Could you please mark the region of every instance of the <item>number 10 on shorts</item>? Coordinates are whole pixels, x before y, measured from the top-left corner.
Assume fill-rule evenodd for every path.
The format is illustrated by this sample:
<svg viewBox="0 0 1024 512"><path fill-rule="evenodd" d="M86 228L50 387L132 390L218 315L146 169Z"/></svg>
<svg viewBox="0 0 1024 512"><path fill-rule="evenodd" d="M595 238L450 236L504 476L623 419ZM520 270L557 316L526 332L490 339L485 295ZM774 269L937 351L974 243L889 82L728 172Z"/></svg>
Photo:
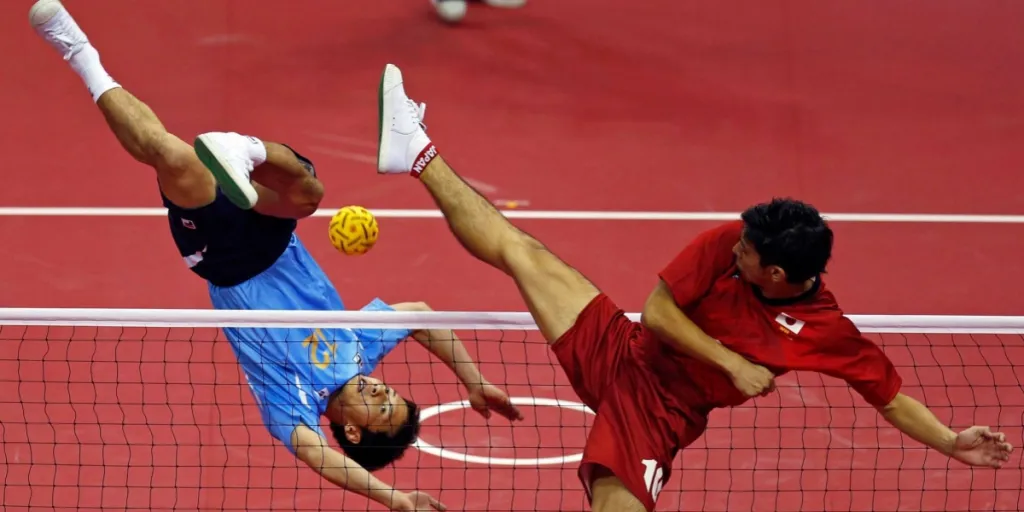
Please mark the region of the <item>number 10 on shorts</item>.
<svg viewBox="0 0 1024 512"><path fill-rule="evenodd" d="M644 477L645 485L651 496L653 501L657 501L658 495L661 491L664 484L663 477L663 471L656 460L646 459L641 461L645 468Z"/></svg>

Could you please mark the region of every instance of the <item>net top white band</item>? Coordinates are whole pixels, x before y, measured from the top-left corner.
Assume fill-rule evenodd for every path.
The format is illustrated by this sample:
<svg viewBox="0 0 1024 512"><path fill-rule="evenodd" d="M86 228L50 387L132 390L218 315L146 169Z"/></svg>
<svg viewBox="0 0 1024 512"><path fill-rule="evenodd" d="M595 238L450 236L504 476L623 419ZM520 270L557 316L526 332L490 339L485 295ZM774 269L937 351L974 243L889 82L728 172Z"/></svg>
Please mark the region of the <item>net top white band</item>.
<svg viewBox="0 0 1024 512"><path fill-rule="evenodd" d="M0 308L0 325L39 326L154 327L252 327L278 328L315 326L321 328L431 329L536 330L538 326L527 312L398 312L362 311L278 311L244 310L154 309L44 308ZM848 315L863 332L925 333L1024 334L1024 316L850 315ZM628 313L631 319L640 320L640 313Z"/></svg>

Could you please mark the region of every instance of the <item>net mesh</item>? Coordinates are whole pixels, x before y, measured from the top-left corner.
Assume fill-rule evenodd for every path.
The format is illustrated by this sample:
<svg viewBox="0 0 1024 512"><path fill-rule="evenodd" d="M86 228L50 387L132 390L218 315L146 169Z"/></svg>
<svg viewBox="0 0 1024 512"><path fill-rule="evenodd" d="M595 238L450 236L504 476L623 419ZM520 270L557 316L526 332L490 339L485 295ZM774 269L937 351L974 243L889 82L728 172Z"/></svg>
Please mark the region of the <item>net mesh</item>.
<svg viewBox="0 0 1024 512"><path fill-rule="evenodd" d="M217 327L90 325L80 318L73 327L51 319L48 325L25 325L9 319L0 324L0 417L2 501L4 510L381 510L354 493L342 492L301 465L267 433L229 344ZM1023 506L1021 461L1017 454L999 471L966 468L909 440L887 424L842 382L815 374L798 373L779 378L779 392L737 408L713 412L707 434L679 456L672 478L659 497L659 509L694 511L770 510L775 511L1018 510ZM593 415L584 410L539 334L526 326L457 330L485 376L518 400L527 419L513 426L498 417L487 421L457 403L465 397L452 372L414 343L401 344L378 368L376 374L424 408L420 447L376 476L400 489L427 491L455 510L587 510L575 469ZM942 421L957 429L980 423L1004 431L1015 445L1020 443L1024 421L1024 337L1017 333L869 333L893 360L905 380L904 391L926 403Z"/></svg>

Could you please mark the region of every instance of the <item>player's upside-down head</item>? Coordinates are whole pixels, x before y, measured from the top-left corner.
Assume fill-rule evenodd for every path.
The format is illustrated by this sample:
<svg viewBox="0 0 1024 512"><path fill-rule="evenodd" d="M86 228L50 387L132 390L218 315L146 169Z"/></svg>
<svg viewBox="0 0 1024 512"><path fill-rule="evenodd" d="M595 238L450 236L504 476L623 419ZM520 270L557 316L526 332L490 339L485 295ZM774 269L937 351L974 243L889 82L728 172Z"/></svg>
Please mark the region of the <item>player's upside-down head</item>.
<svg viewBox="0 0 1024 512"><path fill-rule="evenodd" d="M347 456L369 471L378 470L401 458L410 445L417 439L420 427L420 418L418 406L414 402L404 399L396 391L379 380L368 376L357 375L342 387L332 398L328 411L333 435Z"/></svg>
<svg viewBox="0 0 1024 512"><path fill-rule="evenodd" d="M791 198L776 198L769 202L752 206L742 213L741 217L744 224L743 235L733 249L742 278L764 290L799 286L818 275L824 273L832 252L833 234L827 223L813 206Z"/></svg>

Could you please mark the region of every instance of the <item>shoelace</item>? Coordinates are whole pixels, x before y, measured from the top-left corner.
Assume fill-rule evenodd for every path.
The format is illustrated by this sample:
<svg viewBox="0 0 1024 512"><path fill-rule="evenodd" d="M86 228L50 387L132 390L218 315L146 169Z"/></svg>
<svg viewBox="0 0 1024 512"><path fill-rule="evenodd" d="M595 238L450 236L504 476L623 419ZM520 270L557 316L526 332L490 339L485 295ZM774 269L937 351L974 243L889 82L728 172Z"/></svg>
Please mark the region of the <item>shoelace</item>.
<svg viewBox="0 0 1024 512"><path fill-rule="evenodd" d="M77 38L73 36L77 29L66 14L59 13L56 20L51 20L52 25L43 29L46 38L59 43L63 46L62 52L64 60L69 60L73 53L76 43L84 43L88 39Z"/></svg>
<svg viewBox="0 0 1024 512"><path fill-rule="evenodd" d="M418 104L410 98L407 98L406 103L418 123L425 132L428 129L424 121L425 117L426 103L420 103Z"/></svg>

